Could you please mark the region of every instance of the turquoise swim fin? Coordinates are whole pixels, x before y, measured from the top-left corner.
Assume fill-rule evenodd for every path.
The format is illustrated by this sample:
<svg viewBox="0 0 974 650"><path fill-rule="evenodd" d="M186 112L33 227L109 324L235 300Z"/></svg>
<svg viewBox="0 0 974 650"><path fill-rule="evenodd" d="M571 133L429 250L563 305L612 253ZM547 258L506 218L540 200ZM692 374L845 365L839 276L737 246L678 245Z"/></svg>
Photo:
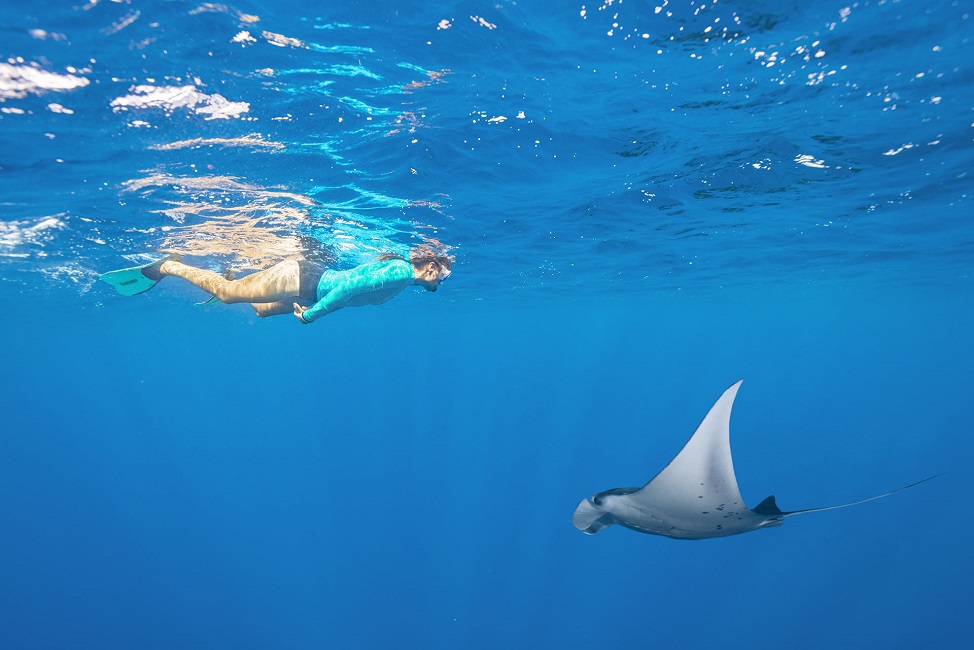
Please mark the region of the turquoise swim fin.
<svg viewBox="0 0 974 650"><path fill-rule="evenodd" d="M200 302L195 303L196 306L204 306L216 304L222 304L219 298L215 296L211 296L208 300Z"/></svg>
<svg viewBox="0 0 974 650"><path fill-rule="evenodd" d="M149 290L162 278L156 274L150 273L153 277L146 275L144 271L157 266L169 258L167 257L141 266L111 271L101 275L100 279L113 287L120 294L126 296L136 295Z"/></svg>

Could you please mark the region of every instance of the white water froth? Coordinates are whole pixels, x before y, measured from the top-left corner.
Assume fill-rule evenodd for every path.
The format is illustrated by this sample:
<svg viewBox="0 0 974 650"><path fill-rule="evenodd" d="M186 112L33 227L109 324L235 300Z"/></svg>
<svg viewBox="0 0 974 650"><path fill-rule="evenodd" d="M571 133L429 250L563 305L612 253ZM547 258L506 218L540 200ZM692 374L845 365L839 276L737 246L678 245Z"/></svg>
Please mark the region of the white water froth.
<svg viewBox="0 0 974 650"><path fill-rule="evenodd" d="M130 88L130 94L116 98L110 104L116 112L131 109L161 108L168 114L180 108L185 108L204 116L206 120L238 118L249 111L249 102L232 102L218 94L209 95L199 91L194 85L180 86L165 86L139 85Z"/></svg>
<svg viewBox="0 0 974 650"><path fill-rule="evenodd" d="M90 83L87 78L68 74L60 74L43 70L30 65L16 65L8 63L0 63L0 102L9 99L20 99L25 97L29 94L41 94L45 91L52 91L63 92L86 86Z"/></svg>
<svg viewBox="0 0 974 650"><path fill-rule="evenodd" d="M0 257L28 257L28 252L22 249L26 245L34 245L41 246L53 236L53 231L62 229L66 226L63 221L55 216L41 218L35 221L0 221Z"/></svg>

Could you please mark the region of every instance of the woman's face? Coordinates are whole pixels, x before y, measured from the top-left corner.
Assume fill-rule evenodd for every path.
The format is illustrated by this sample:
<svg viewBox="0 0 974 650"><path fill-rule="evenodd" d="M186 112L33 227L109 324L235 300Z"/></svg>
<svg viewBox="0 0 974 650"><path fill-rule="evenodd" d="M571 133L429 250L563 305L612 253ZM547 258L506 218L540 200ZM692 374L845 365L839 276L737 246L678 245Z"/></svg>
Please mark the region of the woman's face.
<svg viewBox="0 0 974 650"><path fill-rule="evenodd" d="M423 286L430 291L435 292L440 284L446 280L451 275L452 271L435 262L429 262L426 267L423 279Z"/></svg>

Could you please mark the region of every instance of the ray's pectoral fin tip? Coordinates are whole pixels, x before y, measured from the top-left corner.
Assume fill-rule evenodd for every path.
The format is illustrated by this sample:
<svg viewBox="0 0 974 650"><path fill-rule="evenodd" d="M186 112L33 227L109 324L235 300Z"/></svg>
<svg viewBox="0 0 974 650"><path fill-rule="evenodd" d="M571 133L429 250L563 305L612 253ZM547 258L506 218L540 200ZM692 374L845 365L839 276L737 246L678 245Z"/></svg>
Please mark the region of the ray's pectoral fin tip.
<svg viewBox="0 0 974 650"><path fill-rule="evenodd" d="M617 488L598 493L581 501L576 508L573 517L573 526L590 535L616 524L641 532L679 539L703 539L728 536L782 525L785 518L793 515L845 507L879 499L920 484L935 477L931 477L889 492L851 503L792 511L780 511L772 494L751 510L746 507L738 487L732 461L729 438L729 422L734 399L743 380L739 380L727 389L714 404L683 448L659 474L641 488Z"/></svg>

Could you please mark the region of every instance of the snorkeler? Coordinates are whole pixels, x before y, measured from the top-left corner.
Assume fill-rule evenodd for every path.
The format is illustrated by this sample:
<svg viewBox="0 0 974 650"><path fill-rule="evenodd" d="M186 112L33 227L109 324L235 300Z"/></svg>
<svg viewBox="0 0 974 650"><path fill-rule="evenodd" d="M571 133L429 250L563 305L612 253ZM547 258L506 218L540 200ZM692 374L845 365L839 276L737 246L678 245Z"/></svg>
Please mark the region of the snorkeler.
<svg viewBox="0 0 974 650"><path fill-rule="evenodd" d="M409 261L395 253L385 253L376 261L345 271L328 270L308 261L288 260L238 279L227 278L215 272L183 264L179 255L172 255L148 265L106 273L100 278L125 296L145 292L166 276L180 277L209 293L223 303L250 303L260 318L292 313L303 323L310 323L323 316L348 306L378 305L388 301L408 286L419 285L433 292L452 273L452 257L438 253L429 245L411 249Z"/></svg>

